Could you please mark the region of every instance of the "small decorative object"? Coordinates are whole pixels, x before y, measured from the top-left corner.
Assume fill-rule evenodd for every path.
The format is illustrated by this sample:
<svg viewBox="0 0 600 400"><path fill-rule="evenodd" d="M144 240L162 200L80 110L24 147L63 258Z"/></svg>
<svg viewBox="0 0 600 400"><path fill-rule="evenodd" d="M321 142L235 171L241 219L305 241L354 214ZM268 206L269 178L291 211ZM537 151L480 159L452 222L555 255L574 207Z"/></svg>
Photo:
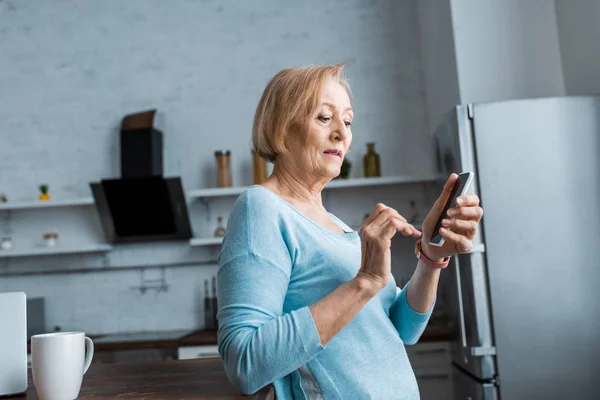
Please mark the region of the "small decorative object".
<svg viewBox="0 0 600 400"><path fill-rule="evenodd" d="M217 220L218 220L217 228L215 229L214 234L215 237L221 237L225 236L226 230L222 223L222 216L218 216Z"/></svg>
<svg viewBox="0 0 600 400"><path fill-rule="evenodd" d="M350 174L351 168L352 165L350 161L347 160L347 158L344 158L343 163L342 163L339 176L336 178L347 179L348 179Z"/></svg>
<svg viewBox="0 0 600 400"><path fill-rule="evenodd" d="M4 193L0 193L0 202L3 203L7 202L7 198L5 194Z"/></svg>
<svg viewBox="0 0 600 400"><path fill-rule="evenodd" d="M3 250L11 250L13 247L12 239L9 237L3 237L0 244L0 248Z"/></svg>
<svg viewBox="0 0 600 400"><path fill-rule="evenodd" d="M39 186L41 193L39 197L39 200L44 201L50 200L51 196L48 193L48 189L49 189L48 185L44 184L43 184Z"/></svg>
<svg viewBox="0 0 600 400"><path fill-rule="evenodd" d="M253 158L253 183L258 185L264 182L267 178L267 167L266 160L261 157L255 152L253 150L252 154Z"/></svg>
<svg viewBox="0 0 600 400"><path fill-rule="evenodd" d="M231 152L228 150L224 152L222 151L216 151L215 153L217 165L217 186L222 188L227 187L232 187L232 182L231 169L230 158Z"/></svg>
<svg viewBox="0 0 600 400"><path fill-rule="evenodd" d="M378 153L376 153L374 148L375 144L373 143L367 143L367 153L363 156L364 168L364 177L377 177L381 176L380 167L380 157Z"/></svg>
<svg viewBox="0 0 600 400"><path fill-rule="evenodd" d="M58 237L59 237L58 233L52 232L50 232L43 235L43 236L45 240L45 246L48 248L55 248L57 245Z"/></svg>

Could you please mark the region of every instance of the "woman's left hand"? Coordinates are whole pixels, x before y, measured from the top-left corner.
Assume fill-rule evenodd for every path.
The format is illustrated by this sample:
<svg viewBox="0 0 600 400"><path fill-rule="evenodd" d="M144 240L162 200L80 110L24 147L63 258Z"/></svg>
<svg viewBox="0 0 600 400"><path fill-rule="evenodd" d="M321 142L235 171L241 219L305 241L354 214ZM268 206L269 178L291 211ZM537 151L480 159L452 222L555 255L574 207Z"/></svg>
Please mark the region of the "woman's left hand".
<svg viewBox="0 0 600 400"><path fill-rule="evenodd" d="M478 223L481 219L483 214L483 210L479 205L479 199L477 195L464 195L457 198L456 203L452 205L447 214L442 222L442 227L439 232L445 240L444 244L440 247L430 245L429 240L433 234L433 230L448 198L455 182L458 176L453 173L448 179L440 196L436 201L425 219L423 226L423 232L422 251L429 258L433 260L440 260L446 257L459 253L466 253L471 251L473 246L472 241L475 235Z"/></svg>

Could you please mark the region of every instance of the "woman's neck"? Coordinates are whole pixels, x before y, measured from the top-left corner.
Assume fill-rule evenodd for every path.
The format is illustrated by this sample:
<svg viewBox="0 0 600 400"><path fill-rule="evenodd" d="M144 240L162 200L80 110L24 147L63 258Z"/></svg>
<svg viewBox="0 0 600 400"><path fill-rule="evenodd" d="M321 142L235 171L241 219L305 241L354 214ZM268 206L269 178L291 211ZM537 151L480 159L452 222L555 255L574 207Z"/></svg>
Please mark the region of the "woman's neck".
<svg viewBox="0 0 600 400"><path fill-rule="evenodd" d="M328 180L321 176L317 177L309 174L304 174L296 168L275 162L271 176L264 182L263 186L273 190L282 197L289 200L293 200L322 209L323 207L321 193Z"/></svg>

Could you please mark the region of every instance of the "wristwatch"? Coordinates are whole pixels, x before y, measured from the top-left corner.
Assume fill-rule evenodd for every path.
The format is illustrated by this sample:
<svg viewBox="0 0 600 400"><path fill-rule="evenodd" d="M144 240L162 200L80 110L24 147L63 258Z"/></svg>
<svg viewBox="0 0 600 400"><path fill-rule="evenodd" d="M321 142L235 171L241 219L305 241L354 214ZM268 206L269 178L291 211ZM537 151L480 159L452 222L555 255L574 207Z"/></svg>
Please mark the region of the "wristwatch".
<svg viewBox="0 0 600 400"><path fill-rule="evenodd" d="M436 261L432 260L423 253L422 248L422 240L420 239L416 242L415 249L415 254L418 259L423 262L427 265L433 268L437 268L442 269L447 267L450 261L450 257L446 257L441 261Z"/></svg>

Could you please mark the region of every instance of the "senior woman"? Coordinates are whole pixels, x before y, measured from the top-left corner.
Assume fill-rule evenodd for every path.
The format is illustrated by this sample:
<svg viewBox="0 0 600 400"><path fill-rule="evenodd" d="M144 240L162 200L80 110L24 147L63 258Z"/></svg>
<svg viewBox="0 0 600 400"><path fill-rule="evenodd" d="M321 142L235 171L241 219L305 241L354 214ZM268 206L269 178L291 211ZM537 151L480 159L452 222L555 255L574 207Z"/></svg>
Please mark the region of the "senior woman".
<svg viewBox="0 0 600 400"><path fill-rule="evenodd" d="M428 240L456 178L452 173L424 222L422 234L395 210L382 204L376 206L357 233L323 207L321 193L328 182L339 175L344 156L348 153L352 139L351 125L353 118L349 87L342 75L343 65L286 69L279 72L268 84L257 107L253 129L253 148L262 157L274 164L273 173L262 185L252 185L236 201L228 221L227 233L219 256L218 287L218 346L229 380L245 394L251 394L272 382L278 399L419 399L418 386L403 345L416 343L426 326L434 304L440 271L452 254L469 251L482 210L476 196L463 196L450 211L441 231L446 243L441 247L429 246ZM391 239L396 233L415 238L423 236L415 272L405 288L397 288L391 272Z"/></svg>

